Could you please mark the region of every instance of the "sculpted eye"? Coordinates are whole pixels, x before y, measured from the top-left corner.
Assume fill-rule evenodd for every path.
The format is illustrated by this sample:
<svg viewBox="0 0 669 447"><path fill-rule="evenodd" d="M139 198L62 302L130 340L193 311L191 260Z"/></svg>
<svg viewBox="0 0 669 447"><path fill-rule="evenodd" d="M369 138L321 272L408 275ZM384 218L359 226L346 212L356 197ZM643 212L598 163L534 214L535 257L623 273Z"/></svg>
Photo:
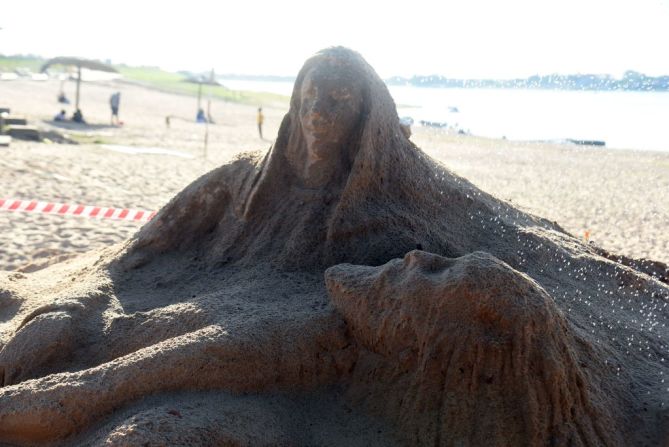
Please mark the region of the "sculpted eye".
<svg viewBox="0 0 669 447"><path fill-rule="evenodd" d="M337 106L339 103L339 99L334 95L329 95L328 98L328 106L332 108L333 107Z"/></svg>

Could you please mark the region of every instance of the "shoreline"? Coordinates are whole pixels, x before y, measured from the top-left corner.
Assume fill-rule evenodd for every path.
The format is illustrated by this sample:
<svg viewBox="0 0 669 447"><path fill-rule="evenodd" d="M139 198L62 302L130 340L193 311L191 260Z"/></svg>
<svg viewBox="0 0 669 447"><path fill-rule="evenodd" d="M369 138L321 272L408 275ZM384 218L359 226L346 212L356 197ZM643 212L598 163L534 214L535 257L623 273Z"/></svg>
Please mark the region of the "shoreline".
<svg viewBox="0 0 669 447"><path fill-rule="evenodd" d="M208 159L202 160L205 126L186 120L174 120L169 128L165 127L164 115L195 116L195 99L189 96L165 93L134 85L108 83L82 85L82 108L89 122L100 127L75 131L87 135L78 146L14 141L9 148L0 148L0 188L3 198L10 198L157 210L184 187L206 172L231 160L240 152L268 149L273 141L258 138L255 120L256 106L212 100L212 113L218 124L209 126ZM595 148L534 142L530 143L454 134L428 128L414 127L411 139L418 147L456 173L488 192L534 214L556 222L577 238L590 230L590 241L610 252L669 263L669 234L665 231L669 217L669 153L627 149ZM134 223L19 213L0 212L0 270L14 270L22 267L39 268L50 256L63 257L123 241L140 228ZM55 102L58 83L13 82L0 84L0 95L13 112L27 117L31 123L43 127L60 105ZM147 153L123 153L106 150L93 140L107 144L169 149L193 156L188 158ZM275 137L287 107L264 106L265 122L263 135ZM126 122L123 127L108 127L108 97L115 90L122 90L121 119Z"/></svg>

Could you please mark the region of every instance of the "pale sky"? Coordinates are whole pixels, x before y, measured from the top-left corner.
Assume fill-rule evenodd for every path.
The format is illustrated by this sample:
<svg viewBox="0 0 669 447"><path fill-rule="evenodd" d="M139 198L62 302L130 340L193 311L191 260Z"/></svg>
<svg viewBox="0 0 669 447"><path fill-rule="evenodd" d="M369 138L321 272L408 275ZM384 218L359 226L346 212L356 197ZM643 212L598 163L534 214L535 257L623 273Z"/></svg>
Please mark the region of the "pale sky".
<svg viewBox="0 0 669 447"><path fill-rule="evenodd" d="M168 69L205 70L213 68L219 73L295 75L306 58L321 48L341 44L361 52L382 77L439 74L454 77L525 77L533 74L566 73L608 73L618 76L628 68L652 75L669 74L669 0L438 0L376 1L354 0L309 1L305 0L186 1L154 0L21 0L2 2L0 11L0 54L32 53L49 57L62 55L105 59L137 65L157 65Z"/></svg>

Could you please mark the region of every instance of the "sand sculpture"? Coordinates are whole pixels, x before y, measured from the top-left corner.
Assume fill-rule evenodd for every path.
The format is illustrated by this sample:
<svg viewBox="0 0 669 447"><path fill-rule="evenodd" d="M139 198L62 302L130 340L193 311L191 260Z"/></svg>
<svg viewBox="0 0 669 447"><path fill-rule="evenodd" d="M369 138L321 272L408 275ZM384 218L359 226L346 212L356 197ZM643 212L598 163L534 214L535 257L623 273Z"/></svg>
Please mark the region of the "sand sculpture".
<svg viewBox="0 0 669 447"><path fill-rule="evenodd" d="M28 275L5 272L0 277L0 441L18 445L588 445L662 445L669 442L666 342L669 292L665 266L631 260L619 264L615 256L581 243L554 223L529 215L483 192L424 155L402 132L393 102L383 82L357 52L333 47L309 58L297 79L290 109L268 154L247 154L191 183L124 245L89 254Z"/></svg>

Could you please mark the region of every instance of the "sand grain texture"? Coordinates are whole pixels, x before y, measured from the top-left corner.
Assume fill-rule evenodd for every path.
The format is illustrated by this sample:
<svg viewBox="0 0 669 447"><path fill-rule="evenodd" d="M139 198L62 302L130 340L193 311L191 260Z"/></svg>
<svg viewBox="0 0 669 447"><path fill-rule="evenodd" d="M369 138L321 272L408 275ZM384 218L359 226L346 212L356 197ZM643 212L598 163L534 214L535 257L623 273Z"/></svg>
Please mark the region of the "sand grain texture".
<svg viewBox="0 0 669 447"><path fill-rule="evenodd" d="M563 231L556 223L528 214L486 193L433 160L406 138L385 85L360 55L344 48L331 48L307 60L297 79L289 113L284 117L275 143L267 154L247 154L200 177L173 198L152 221L126 242L27 274L2 272L0 319L0 440L21 445L75 444L144 445L178 444L261 445L599 445L662 445L667 440L666 350L669 286L643 264L623 264Z"/></svg>

